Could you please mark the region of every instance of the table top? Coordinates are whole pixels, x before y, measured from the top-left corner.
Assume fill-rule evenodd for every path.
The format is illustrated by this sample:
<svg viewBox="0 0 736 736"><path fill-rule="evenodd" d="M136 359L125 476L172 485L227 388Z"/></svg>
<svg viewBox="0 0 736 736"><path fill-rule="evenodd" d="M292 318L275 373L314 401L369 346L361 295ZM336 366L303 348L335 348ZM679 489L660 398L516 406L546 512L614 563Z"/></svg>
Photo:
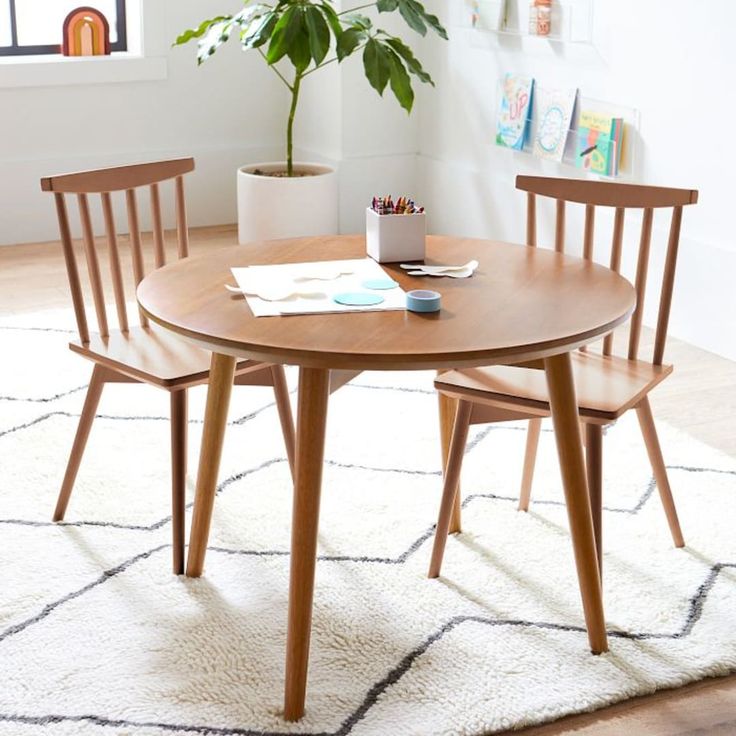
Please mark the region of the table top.
<svg viewBox="0 0 736 736"><path fill-rule="evenodd" d="M404 290L432 289L442 293L442 311L428 314L393 311L254 318L243 296L230 294L223 284L235 284L229 268L237 266L344 259L365 257L365 237L336 235L267 242L237 246L174 262L150 274L139 285L137 295L141 308L153 321L212 351L264 361L321 368L375 370L467 367L541 358L571 350L598 338L626 320L635 306L635 292L629 281L600 265L540 248L476 239L428 235L426 264L460 264L476 258L480 265L471 278L461 279L408 276L397 264L381 264Z"/></svg>

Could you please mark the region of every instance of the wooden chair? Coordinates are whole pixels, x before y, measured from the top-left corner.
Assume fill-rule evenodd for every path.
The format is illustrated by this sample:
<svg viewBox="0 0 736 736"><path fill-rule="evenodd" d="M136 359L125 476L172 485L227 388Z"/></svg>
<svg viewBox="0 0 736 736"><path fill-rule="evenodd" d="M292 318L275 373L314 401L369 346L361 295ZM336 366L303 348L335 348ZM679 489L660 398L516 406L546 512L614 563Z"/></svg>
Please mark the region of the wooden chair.
<svg viewBox="0 0 736 736"><path fill-rule="evenodd" d="M63 520L104 384L118 382L147 383L170 392L172 493L173 569L175 574L183 573L184 558L185 488L187 432L187 388L209 381L210 354L151 324L141 312L138 326L129 323L123 274L123 259L116 232L111 194L117 192L124 193L134 282L137 287L144 276L144 259L140 233L137 188L148 187L156 269L166 264L166 252L161 207L161 183L173 180L177 233L177 258L188 256L188 236L184 191L184 175L194 169L194 159L184 158L41 178L41 189L54 193L62 245L80 341L70 342L70 349L95 363L53 518ZM273 387L292 474L294 458L294 428L283 367L246 360L237 362L235 384L268 385ZM90 331L66 202L66 194L76 195L87 269L98 329L96 333ZM99 194L107 242L107 253L118 328L110 328L100 262L101 250L94 238L89 199L90 194Z"/></svg>
<svg viewBox="0 0 736 736"><path fill-rule="evenodd" d="M564 252L566 203L578 203L585 206L583 258L590 261L593 256L595 207L615 207L613 231L609 267L619 273L622 253L625 212L629 208L643 210L635 282L637 304L630 321L627 355L622 357L613 356L613 333L605 336L600 354L583 348L572 356L579 413L586 451L587 478L590 492L599 565L602 551L602 429L633 407L636 411L653 472L675 545L682 548L684 543L648 399L649 392L672 372L672 365L662 365L673 289L683 206L697 203L698 191L612 183L537 177L517 176L516 187L527 192L527 246L536 247L536 199L537 195L556 199L555 251ZM442 398L458 399L457 409L446 466L444 487L430 570L430 578L439 575L447 531L460 531L460 495L458 486L469 425L526 418L529 422L519 508L528 510L533 473L542 417L549 416L550 410L545 375L540 363L532 366L501 366L445 372L434 383ZM673 208L660 299L652 361L639 360L639 346L647 281L653 214L656 208Z"/></svg>

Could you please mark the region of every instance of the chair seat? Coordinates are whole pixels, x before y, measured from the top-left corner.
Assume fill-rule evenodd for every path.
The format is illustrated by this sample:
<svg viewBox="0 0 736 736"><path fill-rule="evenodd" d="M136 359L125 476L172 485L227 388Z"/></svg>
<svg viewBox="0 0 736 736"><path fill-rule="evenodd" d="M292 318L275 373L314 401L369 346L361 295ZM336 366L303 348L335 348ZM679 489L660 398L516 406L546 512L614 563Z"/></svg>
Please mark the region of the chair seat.
<svg viewBox="0 0 736 736"><path fill-rule="evenodd" d="M86 344L76 341L69 342L70 349L86 358L132 378L166 388L181 388L207 382L210 366L210 353L155 325L147 327L132 327L125 333L118 331L112 332L106 339L97 334L90 335L90 342ZM256 361L243 360L236 363L236 371L266 365Z"/></svg>
<svg viewBox="0 0 736 736"><path fill-rule="evenodd" d="M573 352L571 358L580 415L596 419L613 421L642 400L650 390L672 372L672 365L655 366L650 363L585 352ZM507 407L529 408L536 414L549 413L549 401L545 374L543 370L511 366L494 366L486 368L466 369L444 373L435 380L435 386L441 392L454 397Z"/></svg>

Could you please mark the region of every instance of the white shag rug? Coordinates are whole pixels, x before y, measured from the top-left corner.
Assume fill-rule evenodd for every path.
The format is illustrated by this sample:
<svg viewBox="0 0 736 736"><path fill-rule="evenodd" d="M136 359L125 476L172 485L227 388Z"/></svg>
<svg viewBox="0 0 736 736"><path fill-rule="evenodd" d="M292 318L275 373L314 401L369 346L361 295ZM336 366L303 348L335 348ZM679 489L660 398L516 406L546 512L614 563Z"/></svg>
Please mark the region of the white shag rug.
<svg viewBox="0 0 736 736"><path fill-rule="evenodd" d="M611 651L598 658L589 654L551 431L543 434L530 514L515 511L525 436L522 424L473 429L463 477L464 532L448 541L442 579L425 578L441 486L435 395L430 374L365 373L333 396L330 406L306 717L295 725L281 718L291 515L289 476L272 396L266 388L235 388L204 578L175 578L170 571L168 397L151 387L106 386L65 524L49 523L91 368L66 349L70 324L67 312L2 319L3 358L0 376L0 736L124 734L134 736L305 734L327 736L478 735L538 723L705 677L736 671L736 462L659 423L660 435L688 547L673 549L634 418L622 420L605 437L604 594ZM205 390L191 390L190 468L195 470Z"/></svg>

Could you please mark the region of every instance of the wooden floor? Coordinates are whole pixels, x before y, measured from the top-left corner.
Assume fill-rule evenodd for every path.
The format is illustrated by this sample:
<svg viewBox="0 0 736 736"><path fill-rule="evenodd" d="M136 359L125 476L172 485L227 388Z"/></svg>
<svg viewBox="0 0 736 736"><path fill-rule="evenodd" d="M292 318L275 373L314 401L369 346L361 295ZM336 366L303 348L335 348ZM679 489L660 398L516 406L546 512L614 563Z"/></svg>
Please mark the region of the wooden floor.
<svg viewBox="0 0 736 736"><path fill-rule="evenodd" d="M525 736L691 736L736 736L736 676L706 680L686 687L632 700L589 714L568 717L544 726L513 732ZM663 420L695 438L736 457L736 363L670 338L665 360L675 365L675 373L651 394L651 402L655 418ZM63 257L58 242L0 247L0 320L7 315L70 306ZM191 250L193 254L237 242L234 225L195 229L191 230ZM653 338L650 332L644 332L641 347L646 348ZM133 284L127 281L127 297L132 301L134 297ZM123 258L128 258L123 240L121 247Z"/></svg>

